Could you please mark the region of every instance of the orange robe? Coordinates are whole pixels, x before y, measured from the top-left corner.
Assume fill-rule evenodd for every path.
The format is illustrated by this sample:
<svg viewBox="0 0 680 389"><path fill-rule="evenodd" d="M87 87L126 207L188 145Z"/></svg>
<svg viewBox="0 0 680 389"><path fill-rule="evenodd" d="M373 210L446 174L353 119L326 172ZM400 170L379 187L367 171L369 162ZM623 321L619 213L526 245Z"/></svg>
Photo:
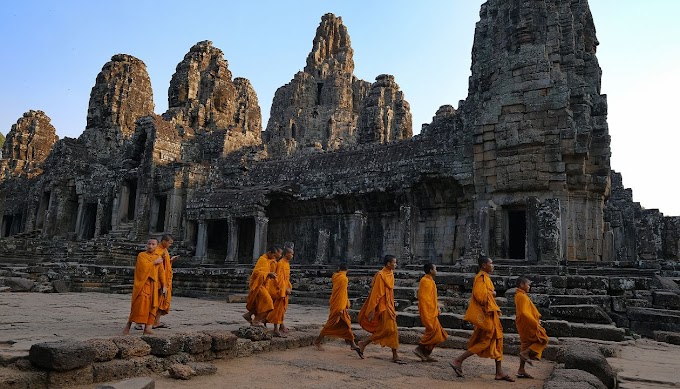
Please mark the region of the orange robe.
<svg viewBox="0 0 680 389"><path fill-rule="evenodd" d="M528 348L536 353L536 358L540 359L543 351L547 346L548 342L548 337L545 329L540 324L539 320L541 316L537 309L524 290L518 288L515 295L516 315L516 325L520 338L520 351L524 351Z"/></svg>
<svg viewBox="0 0 680 389"><path fill-rule="evenodd" d="M265 253L257 261L249 280L249 294L247 298L246 305L247 311L259 314L273 309L273 301L267 289L267 276L270 271L269 261Z"/></svg>
<svg viewBox="0 0 680 389"><path fill-rule="evenodd" d="M284 316L288 306L289 297L286 293L286 289L292 289L292 285L290 281L290 264L288 260L284 259L280 259L277 264L276 272L277 278L269 281L271 290L271 285L275 285L275 294L270 295L273 297L274 308L268 316L267 321L274 324L283 324Z"/></svg>
<svg viewBox="0 0 680 389"><path fill-rule="evenodd" d="M172 280L173 278L172 265L168 251L164 248L158 247L155 253L163 258L163 262L159 267L159 277L160 287L166 287L166 295L159 294L159 304L158 313L166 314L169 312L172 292Z"/></svg>
<svg viewBox="0 0 680 389"><path fill-rule="evenodd" d="M160 256L155 253L149 253L145 251L138 254L135 268L133 290L131 302L131 311L128 321L142 324L152 325L154 324L159 302L158 293L158 267L161 265L154 265L153 261Z"/></svg>
<svg viewBox="0 0 680 389"><path fill-rule="evenodd" d="M397 350L399 345L398 338L398 333L394 300L394 274L391 269L385 267L375 275L372 284L372 289L370 294L359 313L358 319L360 324L363 329L372 334L370 338L371 341ZM370 312L374 312L373 320L369 320L368 316Z"/></svg>
<svg viewBox="0 0 680 389"><path fill-rule="evenodd" d="M468 309L464 319L471 322L475 325L473 333L467 345L467 350L481 357L490 358L499 361L503 359L503 331L499 316L501 312L492 293L495 289L488 273L481 271L474 278L473 290ZM481 328L471 319L470 313L474 308L479 308L484 313L482 317L485 322L486 326L490 328L488 331Z"/></svg>
<svg viewBox="0 0 680 389"><path fill-rule="evenodd" d="M440 313L439 308L436 283L431 275L427 274L420 279L418 291L418 307L421 321L426 330L418 343L425 349L431 351L438 344L447 339L448 335L439 322L438 317Z"/></svg>
<svg viewBox="0 0 680 389"><path fill-rule="evenodd" d="M320 336L328 336L354 341L354 336L351 330L351 319L348 312L350 304L348 297L348 278L345 271L339 271L333 274L332 279L333 286L331 296L329 301L330 309L328 319L321 331Z"/></svg>

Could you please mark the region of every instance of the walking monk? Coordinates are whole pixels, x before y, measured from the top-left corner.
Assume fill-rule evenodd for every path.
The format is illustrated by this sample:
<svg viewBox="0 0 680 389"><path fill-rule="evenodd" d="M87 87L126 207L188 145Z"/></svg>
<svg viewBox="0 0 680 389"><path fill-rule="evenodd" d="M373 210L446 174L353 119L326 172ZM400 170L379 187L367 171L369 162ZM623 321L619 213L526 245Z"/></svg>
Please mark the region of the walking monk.
<svg viewBox="0 0 680 389"><path fill-rule="evenodd" d="M348 288L347 265L343 263L338 266L338 271L333 274L332 279L332 293L329 301L330 309L328 320L322 329L319 335L313 344L318 350L324 351L321 343L326 335L327 336L344 339L359 356L363 359L363 353L356 344L354 336L351 329L351 319L348 312L350 305L348 294Z"/></svg>
<svg viewBox="0 0 680 389"><path fill-rule="evenodd" d="M418 306L421 322L426 329L414 352L423 362L434 362L437 360L431 357L432 351L436 345L447 339L448 335L439 322L438 317L440 313L438 302L437 288L434 279L436 275L436 266L431 263L425 263L423 267L425 274L420 281L418 289Z"/></svg>
<svg viewBox="0 0 680 389"><path fill-rule="evenodd" d="M527 295L530 289L532 282L526 277L522 276L517 279L517 290L515 295L516 315L516 325L520 338L520 363L517 376L519 378L535 378L525 371L525 364L533 365L531 360L540 360L543 350L547 347L548 341L548 337L546 331L540 324L540 315L534 304Z"/></svg>
<svg viewBox="0 0 680 389"><path fill-rule="evenodd" d="M152 334L151 329L155 320L159 303L158 292L159 279L158 281L159 268L163 260L156 252L158 244L158 240L154 238L150 238L147 242L145 251L138 254L135 268L133 289L131 303L131 312L123 332L126 336L129 334L132 323L144 323L144 334Z"/></svg>
<svg viewBox="0 0 680 389"><path fill-rule="evenodd" d="M392 362L400 364L405 364L406 362L398 358L398 333L394 300L394 275L393 271L396 267L397 258L391 255L385 255L384 260L384 268L377 273L373 279L371 292L359 313L358 319L360 324L363 329L372 334L370 337L358 343L362 355L366 346L373 342L392 348Z"/></svg>
<svg viewBox="0 0 680 389"><path fill-rule="evenodd" d="M283 251L283 257L278 260L276 270L276 278L269 281L270 287L274 286L272 296L274 309L267 315L267 322L273 323L274 327L273 334L278 337L287 337L283 333L287 332L287 328L283 325L284 316L288 306L289 296L292 292L292 285L290 281L290 260L293 258L294 252L292 248L285 248Z"/></svg>
<svg viewBox="0 0 680 389"><path fill-rule="evenodd" d="M281 249L277 246L270 246L267 252L258 259L249 280L249 292L246 303L246 309L249 311L243 315L244 319L255 326L261 325L273 308L273 302L270 294L267 288L269 278L276 278L275 270L272 272L270 263L273 262L276 266L276 259L281 255Z"/></svg>
<svg viewBox="0 0 680 389"><path fill-rule="evenodd" d="M496 369L495 380L516 381L503 371L501 363L503 358L503 329L499 318L500 310L495 300L496 292L489 275L494 269L491 258L482 255L477 259L480 270L475 277L472 294L464 319L474 324L474 331L468 343L466 351L449 363L458 377L463 377L462 364L465 359L475 354L481 357L495 359Z"/></svg>
<svg viewBox="0 0 680 389"><path fill-rule="evenodd" d="M159 268L159 280L161 287L159 298L159 304L158 313L153 328L167 328L165 324L160 323L161 316L169 314L172 291L172 278L173 280L172 263L180 256L174 256L170 257L168 250L170 248L174 241L172 236L168 234L162 236L156 251L163 259L163 263Z"/></svg>

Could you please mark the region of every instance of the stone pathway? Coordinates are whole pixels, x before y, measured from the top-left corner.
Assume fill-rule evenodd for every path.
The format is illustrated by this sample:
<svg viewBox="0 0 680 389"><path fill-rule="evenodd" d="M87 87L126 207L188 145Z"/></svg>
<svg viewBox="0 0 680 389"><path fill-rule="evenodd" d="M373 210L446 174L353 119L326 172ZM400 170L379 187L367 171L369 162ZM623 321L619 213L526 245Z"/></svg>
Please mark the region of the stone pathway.
<svg viewBox="0 0 680 389"><path fill-rule="evenodd" d="M630 346L624 346L616 358L608 358L608 361L613 368L618 370L619 389L638 389L675 388L680 387L680 346L657 342L647 339L640 339Z"/></svg>

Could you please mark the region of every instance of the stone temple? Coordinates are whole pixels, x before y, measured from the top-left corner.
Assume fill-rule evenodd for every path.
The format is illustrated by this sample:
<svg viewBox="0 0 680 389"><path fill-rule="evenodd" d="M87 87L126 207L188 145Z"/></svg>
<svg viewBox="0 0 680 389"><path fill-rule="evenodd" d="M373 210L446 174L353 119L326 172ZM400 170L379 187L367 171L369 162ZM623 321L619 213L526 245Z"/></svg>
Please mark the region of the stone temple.
<svg viewBox="0 0 680 389"><path fill-rule="evenodd" d="M651 290L677 290L677 282L659 286L653 277L680 278L680 219L642 208L624 186L621 175L611 169L606 95L601 94L601 72L596 55L598 40L587 1L488 1L481 8L474 38L468 96L456 106L443 105L415 137L406 94L398 86L398 75L379 74L373 82L356 78L349 32L339 16L323 14L304 68L276 91L264 130L258 97L248 79L233 77L223 53L208 40L196 43L178 64L168 89L168 111L161 114L154 113L153 93L144 61L126 54L116 54L103 67L92 87L85 130L78 139L58 139L46 113L30 110L12 126L2 150L0 166L0 263L49 265L71 282L72 290L84 290L101 273L109 276L96 287L111 291L130 280L113 277L112 265L131 265L139 245L149 236L172 233L177 251L186 259L177 271L177 294L196 295L242 290L248 268L270 243L295 242L296 263L305 269L327 269L344 260L357 269L376 269L383 254L394 253L408 270L428 260L468 279L480 252L499 259L510 278L520 271L567 280L575 273L608 279L605 287L559 287L561 296L592 289L612 298L622 296L643 308L680 310L680 297L676 292L666 305ZM610 290L613 276L633 277L631 289ZM610 315L617 324L629 328L634 320L625 311ZM469 284L451 281L452 291L465 291ZM551 295L549 281L540 281Z"/></svg>

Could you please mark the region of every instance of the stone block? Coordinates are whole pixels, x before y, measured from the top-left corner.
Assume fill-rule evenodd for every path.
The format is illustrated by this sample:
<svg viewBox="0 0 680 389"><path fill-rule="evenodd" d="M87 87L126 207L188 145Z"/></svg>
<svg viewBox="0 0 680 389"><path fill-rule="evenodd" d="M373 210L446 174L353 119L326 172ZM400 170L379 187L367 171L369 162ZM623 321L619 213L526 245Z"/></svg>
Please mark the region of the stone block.
<svg viewBox="0 0 680 389"><path fill-rule="evenodd" d="M212 341L211 346L212 351L221 351L230 350L236 347L236 343L237 337L232 333L228 331L224 330L208 330L204 331L201 331L211 337Z"/></svg>
<svg viewBox="0 0 680 389"><path fill-rule="evenodd" d="M404 330L399 330L399 343L402 344L418 344L419 341L422 336L422 333L416 332L416 331Z"/></svg>
<svg viewBox="0 0 680 389"><path fill-rule="evenodd" d="M150 354L151 350L151 346L146 342L140 338L132 336L125 336L121 337L110 338L115 344L118 348L118 352L117 357L122 359L126 359L145 356Z"/></svg>
<svg viewBox="0 0 680 389"><path fill-rule="evenodd" d="M173 364L168 370L171 378L186 380L188 380L195 375L195 372L190 366L182 364Z"/></svg>
<svg viewBox="0 0 680 389"><path fill-rule="evenodd" d="M594 375L586 371L575 369L555 369L549 378L545 381L544 389L556 389L560 388L569 389L580 389L579 385L588 385L583 388L604 389L608 388Z"/></svg>
<svg viewBox="0 0 680 389"><path fill-rule="evenodd" d="M394 298L397 299L402 299L406 300L411 301L417 300L417 288L411 287L396 287L395 285L394 292Z"/></svg>
<svg viewBox="0 0 680 389"><path fill-rule="evenodd" d="M0 369L0 388L7 389L22 389L43 388L47 388L47 372L41 371L22 371L11 369Z"/></svg>
<svg viewBox="0 0 680 389"><path fill-rule="evenodd" d="M236 334L238 338L248 339L253 341L266 340L273 338L271 333L265 329L267 328L260 327L248 326L244 326L239 328Z"/></svg>
<svg viewBox="0 0 680 389"><path fill-rule="evenodd" d="M61 388L78 385L85 385L93 383L93 369L92 364L84 367L66 371L49 371L47 374L48 388Z"/></svg>
<svg viewBox="0 0 680 389"><path fill-rule="evenodd" d="M94 362L102 362L111 360L115 358L119 351L117 346L112 340L108 339L91 339L84 341L93 347L94 353Z"/></svg>
<svg viewBox="0 0 680 389"><path fill-rule="evenodd" d="M542 325L546 330L547 334L552 337L571 337L572 335L571 326L570 328L569 322L561 320L546 320L542 321Z"/></svg>
<svg viewBox="0 0 680 389"><path fill-rule="evenodd" d="M137 366L134 360L130 359L117 359L109 361L95 363L92 365L93 371L93 382L101 382L114 381L132 377L138 376L140 372L136 371Z"/></svg>
<svg viewBox="0 0 680 389"><path fill-rule="evenodd" d="M504 333L517 333L517 331L515 321L515 316L501 316L500 319Z"/></svg>
<svg viewBox="0 0 680 389"><path fill-rule="evenodd" d="M609 290L613 292L618 292L625 291L634 290L636 285L636 280L632 277L610 277L609 282Z"/></svg>
<svg viewBox="0 0 680 389"><path fill-rule="evenodd" d="M140 338L150 346L150 354L163 357L175 354L183 350L182 336L170 335L157 335L144 335Z"/></svg>
<svg viewBox="0 0 680 389"><path fill-rule="evenodd" d="M467 328L466 323L463 319L464 315L452 313L443 313L439 315L439 321L443 328L458 329Z"/></svg>
<svg viewBox="0 0 680 389"><path fill-rule="evenodd" d="M150 377L137 377L128 379L116 382L112 382L101 384L95 387L95 389L155 389L155 381Z"/></svg>
<svg viewBox="0 0 680 389"><path fill-rule="evenodd" d="M30 291L35 286L35 282L31 280L25 278L19 277L5 277L4 280L4 284L6 287L10 287L12 292L26 292Z"/></svg>
<svg viewBox="0 0 680 389"><path fill-rule="evenodd" d="M282 351L287 349L287 343L285 338L281 338L275 337L270 340L270 347L271 351Z"/></svg>
<svg viewBox="0 0 680 389"><path fill-rule="evenodd" d="M182 334L177 334L181 340L182 346L182 351L186 352L190 354L196 354L203 353L210 350L212 346L212 338L208 335L204 333L186 333ZM257 328L256 326L251 328Z"/></svg>
<svg viewBox="0 0 680 389"><path fill-rule="evenodd" d="M269 340L261 340L259 341L252 341L252 353L254 354L271 351L271 345ZM297 339L293 338L290 339L293 340L293 339L297 341Z"/></svg>
<svg viewBox="0 0 680 389"><path fill-rule="evenodd" d="M680 295L673 292L665 291L653 291L653 304L654 306L666 309L680 310Z"/></svg>
<svg viewBox="0 0 680 389"><path fill-rule="evenodd" d="M550 316L553 317L565 319L571 321L581 321L592 323L611 324L612 320L600 306L596 305L556 305L550 307Z"/></svg>
<svg viewBox="0 0 680 389"><path fill-rule="evenodd" d="M626 333L625 329L609 325L586 324L572 323L570 324L573 337L604 340L609 341L624 341Z"/></svg>
<svg viewBox="0 0 680 389"><path fill-rule="evenodd" d="M593 346L582 344L577 347L568 347L565 351L562 360L566 369L576 369L585 371L594 375L608 388L616 388L616 374L613 370L600 350Z"/></svg>
<svg viewBox="0 0 680 389"><path fill-rule="evenodd" d="M397 323L398 327L421 327L422 325L419 314L410 313L402 312L397 312Z"/></svg>
<svg viewBox="0 0 680 389"><path fill-rule="evenodd" d="M194 371L196 376L210 375L214 375L217 371L217 367L214 365L210 363L198 362L193 362L188 364Z"/></svg>
<svg viewBox="0 0 680 389"><path fill-rule="evenodd" d="M237 341L237 357L245 357L249 356L253 354L253 347L252 343L253 343L251 340L247 339L238 338Z"/></svg>
<svg viewBox="0 0 680 389"><path fill-rule="evenodd" d="M39 343L32 345L29 351L29 360L35 365L49 370L64 371L80 368L91 364L94 360L95 351L90 344L81 341L71 340L60 340L62 341Z"/></svg>

